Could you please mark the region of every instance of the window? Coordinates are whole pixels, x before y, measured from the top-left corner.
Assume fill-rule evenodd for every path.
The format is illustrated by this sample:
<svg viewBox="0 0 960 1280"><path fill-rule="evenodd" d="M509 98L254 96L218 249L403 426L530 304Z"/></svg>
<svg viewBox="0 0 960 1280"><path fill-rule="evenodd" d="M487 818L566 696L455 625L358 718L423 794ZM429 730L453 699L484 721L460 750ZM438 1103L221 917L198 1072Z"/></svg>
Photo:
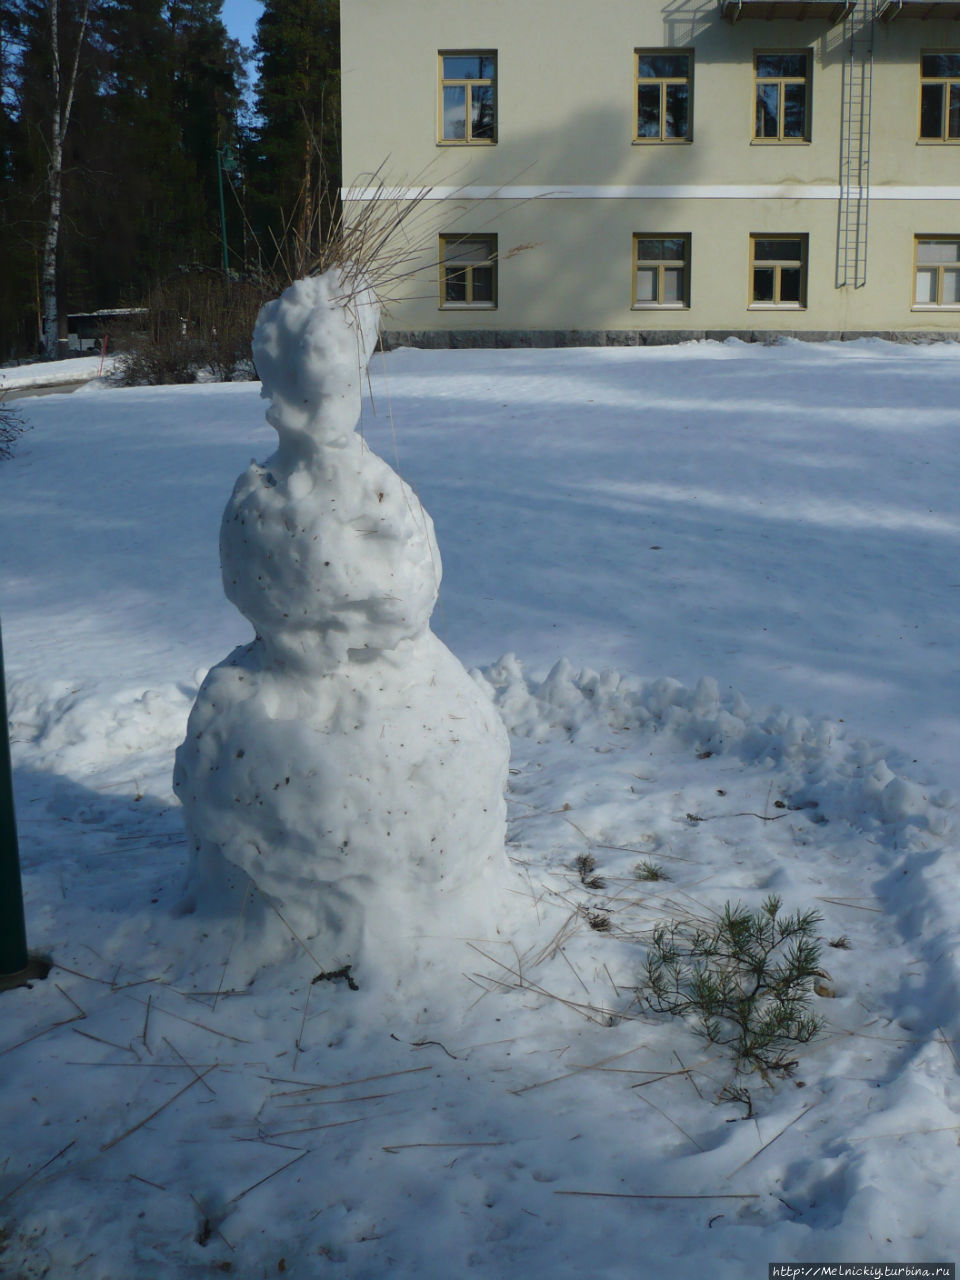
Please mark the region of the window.
<svg viewBox="0 0 960 1280"><path fill-rule="evenodd" d="M924 307L960 307L960 238L937 238L917 237L914 305Z"/></svg>
<svg viewBox="0 0 960 1280"><path fill-rule="evenodd" d="M679 142L691 140L691 86L692 54L686 52L637 50L636 57L637 96L637 119L635 140L639 142Z"/></svg>
<svg viewBox="0 0 960 1280"><path fill-rule="evenodd" d="M440 141L446 143L496 143L496 52L456 52L440 54L440 116L439 133Z"/></svg>
<svg viewBox="0 0 960 1280"><path fill-rule="evenodd" d="M634 308L644 309L650 307L681 308L689 306L690 235L668 236L634 235Z"/></svg>
<svg viewBox="0 0 960 1280"><path fill-rule="evenodd" d="M759 52L755 56L756 106L754 138L761 141L809 141L810 55L808 51L796 52Z"/></svg>
<svg viewBox="0 0 960 1280"><path fill-rule="evenodd" d="M921 55L920 136L921 140L946 141L960 141L960 52Z"/></svg>
<svg viewBox="0 0 960 1280"><path fill-rule="evenodd" d="M792 308L806 307L806 280L807 236L766 236L752 235L751 240L751 304L759 306L782 306Z"/></svg>
<svg viewBox="0 0 960 1280"><path fill-rule="evenodd" d="M497 303L497 236L440 236L440 272L441 306L453 308L460 307L495 308Z"/></svg>

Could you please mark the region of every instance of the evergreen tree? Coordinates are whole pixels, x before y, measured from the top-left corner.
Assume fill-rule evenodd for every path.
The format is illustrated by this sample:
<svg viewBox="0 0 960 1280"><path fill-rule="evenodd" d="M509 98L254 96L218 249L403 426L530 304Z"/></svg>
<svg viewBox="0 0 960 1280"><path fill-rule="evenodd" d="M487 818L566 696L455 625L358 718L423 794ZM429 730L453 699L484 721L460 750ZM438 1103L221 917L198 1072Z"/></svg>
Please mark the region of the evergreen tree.
<svg viewBox="0 0 960 1280"><path fill-rule="evenodd" d="M106 203L112 225L101 238L101 250L111 254L115 284L133 298L173 271L216 266L220 263L220 224L216 153L234 137L243 75L238 45L228 37L220 16L222 0L121 0L113 5L110 31L111 69L104 105L111 156L101 157L106 171L111 172L114 197Z"/></svg>
<svg viewBox="0 0 960 1280"><path fill-rule="evenodd" d="M54 297L59 311L88 310L138 303L156 281L179 269L219 266L221 225L217 183L217 151L234 141L243 74L239 48L227 35L220 17L221 0L4 0L2 0L0 0L0 209L4 224L4 270L0 272L0 356L30 347L37 332L45 282L55 281ZM234 243L241 244L237 203L232 201Z"/></svg>
<svg viewBox="0 0 960 1280"><path fill-rule="evenodd" d="M229 37L221 17L222 0L169 0L167 15L173 42L173 72L174 106L183 153L192 170L206 213L204 232L197 251L208 266L219 260L216 252L218 223L210 219L211 212L219 210L224 168L229 171L239 143L237 118L241 105L245 75L240 44ZM224 203L228 226L222 229L235 257L234 265L243 266L242 251L243 225L236 199L228 198Z"/></svg>
<svg viewBox="0 0 960 1280"><path fill-rule="evenodd" d="M195 171L183 149L181 125L177 117L176 88L172 73L175 57L173 35L165 19L164 0L120 0L110 6L108 36L111 62L103 99L104 141L110 153L99 152L97 166L102 175L102 197L98 202L94 276L100 281L108 271L113 277L113 287L135 297L154 278L177 266L191 266L197 257L197 232L204 219L203 196L197 185Z"/></svg>
<svg viewBox="0 0 960 1280"><path fill-rule="evenodd" d="M258 62L256 109L259 118L250 175L253 188L252 219L262 251L272 258L274 247L281 247L288 271L298 276L306 270L327 230L340 185L339 86L339 0L265 0L263 13L257 25L255 51Z"/></svg>
<svg viewBox="0 0 960 1280"><path fill-rule="evenodd" d="M14 37L16 28L12 9L4 4L0 8L0 200L6 195L13 178L14 122L13 107L15 92L15 70Z"/></svg>

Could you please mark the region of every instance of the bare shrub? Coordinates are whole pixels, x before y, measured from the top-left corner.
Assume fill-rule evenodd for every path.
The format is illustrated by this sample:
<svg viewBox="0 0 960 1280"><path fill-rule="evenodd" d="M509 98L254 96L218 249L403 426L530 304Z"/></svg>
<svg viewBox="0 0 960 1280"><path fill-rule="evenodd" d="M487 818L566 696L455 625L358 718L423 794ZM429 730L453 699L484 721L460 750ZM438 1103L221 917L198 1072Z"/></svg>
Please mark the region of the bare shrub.
<svg viewBox="0 0 960 1280"><path fill-rule="evenodd" d="M199 271L181 274L159 285L147 299L147 330L132 339L130 349L118 358L118 379L122 385L150 385L194 382L205 377L221 381L255 377L250 344L254 323L261 304L273 293L268 284L232 279L218 272Z"/></svg>

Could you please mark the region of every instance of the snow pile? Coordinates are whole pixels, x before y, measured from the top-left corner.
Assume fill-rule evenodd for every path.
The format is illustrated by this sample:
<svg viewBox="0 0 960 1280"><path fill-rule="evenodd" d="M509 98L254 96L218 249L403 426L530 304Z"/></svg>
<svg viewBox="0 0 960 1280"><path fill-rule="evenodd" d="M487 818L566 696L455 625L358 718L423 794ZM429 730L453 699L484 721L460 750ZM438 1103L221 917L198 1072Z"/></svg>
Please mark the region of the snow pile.
<svg viewBox="0 0 960 1280"><path fill-rule="evenodd" d="M618 730L642 729L668 735L676 749L694 752L701 760L720 754L734 755L745 763L781 768L795 777L794 798L798 803L820 811L821 819L842 819L868 830L883 826L888 837L905 848L913 832L943 837L953 824L948 812L956 806L953 791L908 780L888 766L884 746L860 739L849 741L841 724L828 719L813 720L778 709L758 715L735 689L722 698L715 678L702 677L693 690L671 677L650 681L608 670L600 674L588 668L578 672L567 659L560 659L542 682L528 678L512 653L488 669L473 673L494 699L511 734L542 739L559 730L572 735L599 720Z"/></svg>
<svg viewBox="0 0 960 1280"><path fill-rule="evenodd" d="M92 760L96 760L97 771L129 761L131 754L142 755L148 742L152 754L168 757L182 738L184 721L191 705L186 688L170 684L145 689L119 687L108 692L72 685L67 681L55 680L40 694L26 682L11 684L9 702L10 729L24 746L23 759L47 768L54 761L58 770L66 774L89 774Z"/></svg>
<svg viewBox="0 0 960 1280"><path fill-rule="evenodd" d="M440 582L440 561L432 524L413 492L357 435L363 375L377 336L377 303L368 291L344 299L340 276L334 272L298 282L260 313L253 348L279 447L264 465L252 464L235 486L221 527L221 561L225 594L255 627L256 637L211 671L200 689L177 760L173 786L183 803L193 851L192 903L211 915L240 910L247 930L232 976L249 981L258 967L305 943L324 972L351 972L353 981L410 973L413 954L425 965L424 935L432 931L448 937L495 937L506 917L512 876L504 850L508 739L490 701L428 627Z"/></svg>

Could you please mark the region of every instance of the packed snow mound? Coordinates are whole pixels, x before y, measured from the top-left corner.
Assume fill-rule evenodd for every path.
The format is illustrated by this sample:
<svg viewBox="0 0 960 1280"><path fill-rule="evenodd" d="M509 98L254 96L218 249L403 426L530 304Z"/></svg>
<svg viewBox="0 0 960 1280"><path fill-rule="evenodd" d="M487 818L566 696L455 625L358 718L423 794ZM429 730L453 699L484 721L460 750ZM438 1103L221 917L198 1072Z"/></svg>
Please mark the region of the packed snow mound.
<svg viewBox="0 0 960 1280"><path fill-rule="evenodd" d="M426 631L439 589L441 566L432 523L411 489L367 447L354 430L360 413L362 375L377 338L377 304L368 289L346 297L339 273L297 281L281 298L265 305L258 320L253 345L269 422L279 434L279 447L266 466L252 465L239 479L222 521L220 547L224 589L229 600L251 621L273 660L316 673L333 670L348 659L350 649L385 651Z"/></svg>
<svg viewBox="0 0 960 1280"><path fill-rule="evenodd" d="M348 662L335 674L294 679L268 662L257 641L212 670L200 693L178 761L177 783L204 861L216 860L220 851L278 906L288 926L307 941L327 971L357 962L366 939L380 955L396 941L408 945L423 934L451 929L473 939L497 936L497 879L504 879L505 788L508 750L504 729L492 704L465 675L453 656L430 631L377 661ZM267 930L277 953L288 947L290 936L275 918Z"/></svg>
<svg viewBox="0 0 960 1280"><path fill-rule="evenodd" d="M610 670L577 669L566 659L560 659L542 681L529 676L516 656L508 653L490 667L472 674L493 699L512 736L544 740L558 733L575 735L600 723L620 731L639 730L670 736L677 748L705 759L715 755L735 756L747 764L776 768L791 780L795 802L860 828L886 828L886 838L903 845L919 832L941 837L953 828L956 799L952 791L909 779L888 765L888 747L862 739L848 739L844 726L828 718L812 719L779 709L756 712L736 689L722 696L716 679L703 676L693 689L672 678L647 679Z"/></svg>
<svg viewBox="0 0 960 1280"><path fill-rule="evenodd" d="M350 649L386 651L426 631L439 588L440 564L432 523L407 485L355 435L341 446L330 446L308 460L300 458L291 472L274 462L267 466L252 465L238 481L224 517L221 535L221 560L226 597L251 621L275 660L315 672L334 670L348 658Z"/></svg>
<svg viewBox="0 0 960 1280"><path fill-rule="evenodd" d="M321 445L342 445L350 439L358 422L362 379L378 336L379 307L370 288L349 289L338 271L332 270L322 275L296 281L280 298L267 303L260 312L253 337L253 356L262 385L261 397L269 401L267 420L280 436L279 456L284 470L292 469L290 454L309 453Z"/></svg>
<svg viewBox="0 0 960 1280"><path fill-rule="evenodd" d="M518 908L505 850L508 738L489 697L428 628L440 581L440 560L431 522L413 492L357 435L363 371L377 335L377 309L369 290L348 296L336 271L297 283L261 311L253 346L279 447L264 465L253 464L236 484L221 525L221 564L225 594L255 627L256 639L210 671L198 694L176 762L174 787L183 802L193 853L192 902L214 915L236 910L243 917L246 975L304 943L326 971L356 970L368 984L375 974L411 972L396 951L426 953L429 937L496 938Z"/></svg>

